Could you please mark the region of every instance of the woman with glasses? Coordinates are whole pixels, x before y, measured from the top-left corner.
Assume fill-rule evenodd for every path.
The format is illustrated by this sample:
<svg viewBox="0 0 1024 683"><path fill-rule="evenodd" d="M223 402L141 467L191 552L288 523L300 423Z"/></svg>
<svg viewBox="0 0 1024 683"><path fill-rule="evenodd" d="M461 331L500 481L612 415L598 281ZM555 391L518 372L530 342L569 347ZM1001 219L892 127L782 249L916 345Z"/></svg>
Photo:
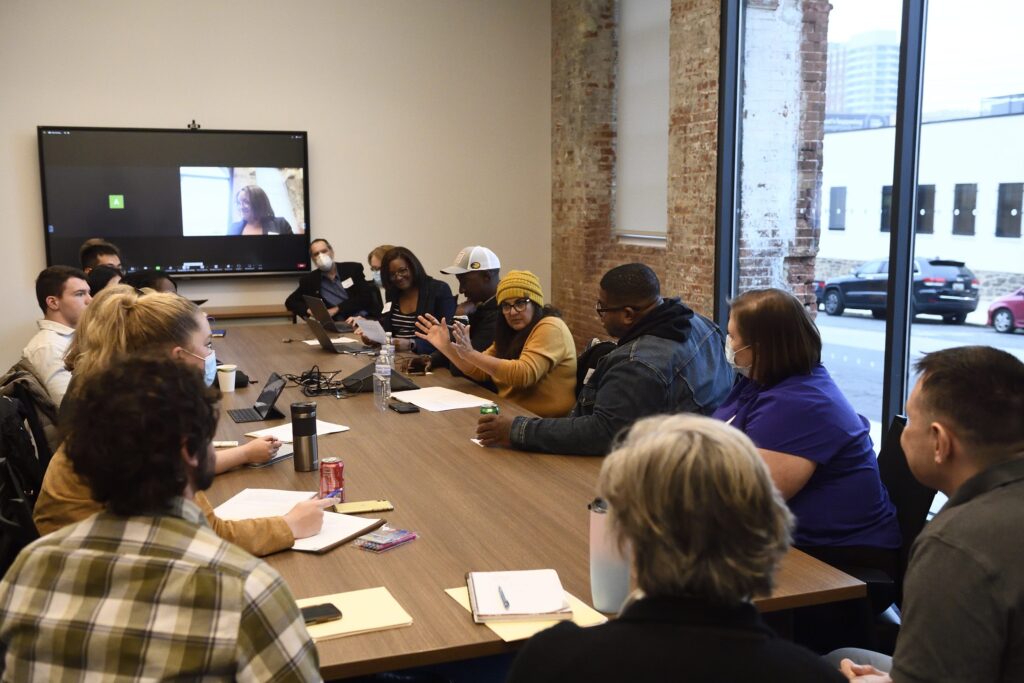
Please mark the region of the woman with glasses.
<svg viewBox="0 0 1024 683"><path fill-rule="evenodd" d="M511 271L499 283L496 294L502 314L497 318L494 343L483 352L476 351L471 345L469 327L457 322L453 325L450 337L445 318L429 315L421 316L417 322L417 337L432 344L466 375L477 381L493 380L500 396L509 399L542 417L559 417L568 414L575 402L576 363L575 344L570 331L556 310L544 304L544 297L538 278L530 271Z"/></svg>
<svg viewBox="0 0 1024 683"><path fill-rule="evenodd" d="M455 312L456 300L448 284L429 276L416 256L407 248L399 246L392 248L383 255L380 268L383 278L386 300L391 303L381 318L381 324L385 331L392 334L392 341L397 351L410 351L422 354L432 353L435 349L426 339L416 339L416 321L419 316L430 315L438 319L451 319ZM364 335L363 344L372 343Z"/></svg>
<svg viewBox="0 0 1024 683"><path fill-rule="evenodd" d="M72 380L61 407L61 424L69 424L78 389L126 354L152 354L165 355L204 374L207 385L212 385L217 368L208 319L193 303L175 294L156 292L142 295L128 285L115 285L102 291L84 311L66 357ZM302 501L283 516L229 521L218 518L203 492L197 491L194 498L215 533L254 555L260 556L290 548L296 539L319 533L323 520L323 508L335 499ZM102 505L92 499L89 487L74 471L62 445L50 460L34 510L34 521L40 533L45 534L83 519L102 509ZM268 437L216 452L215 469L218 473L247 462L266 462L278 449L281 443ZM146 457L141 453L124 453L125 458Z"/></svg>

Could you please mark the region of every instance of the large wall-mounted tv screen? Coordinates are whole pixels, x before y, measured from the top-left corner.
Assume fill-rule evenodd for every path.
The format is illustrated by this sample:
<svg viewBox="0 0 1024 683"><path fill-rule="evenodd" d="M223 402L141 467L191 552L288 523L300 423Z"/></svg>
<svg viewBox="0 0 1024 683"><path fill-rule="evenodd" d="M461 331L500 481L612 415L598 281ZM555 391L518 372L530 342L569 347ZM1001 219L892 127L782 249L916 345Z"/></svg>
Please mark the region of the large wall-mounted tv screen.
<svg viewBox="0 0 1024 683"><path fill-rule="evenodd" d="M104 238L120 247L124 270L160 270L181 276L242 275L306 272L309 268L309 185L307 159L307 136L305 132L270 132L94 128L47 126L38 128L47 264L79 265L79 248L87 238Z"/></svg>

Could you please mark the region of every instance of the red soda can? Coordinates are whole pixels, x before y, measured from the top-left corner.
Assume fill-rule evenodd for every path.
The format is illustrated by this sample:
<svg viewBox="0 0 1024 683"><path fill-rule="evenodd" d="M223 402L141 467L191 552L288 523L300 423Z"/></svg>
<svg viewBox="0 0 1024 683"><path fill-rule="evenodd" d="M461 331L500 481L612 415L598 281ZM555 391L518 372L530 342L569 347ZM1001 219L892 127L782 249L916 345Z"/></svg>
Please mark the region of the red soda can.
<svg viewBox="0 0 1024 683"><path fill-rule="evenodd" d="M341 503L345 501L344 477L344 463L338 457L330 457L320 460L320 479L319 492L320 498L337 497Z"/></svg>

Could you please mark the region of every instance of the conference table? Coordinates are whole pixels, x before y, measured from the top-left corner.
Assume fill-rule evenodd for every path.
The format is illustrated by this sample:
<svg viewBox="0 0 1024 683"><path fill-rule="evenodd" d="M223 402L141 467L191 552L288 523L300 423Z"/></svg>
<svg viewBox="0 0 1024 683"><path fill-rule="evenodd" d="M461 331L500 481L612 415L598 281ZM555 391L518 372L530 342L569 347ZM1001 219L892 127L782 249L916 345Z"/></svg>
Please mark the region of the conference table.
<svg viewBox="0 0 1024 683"><path fill-rule="evenodd" d="M371 392L340 399L332 395L309 398L290 382L276 405L287 416L291 402L316 400L318 419L350 426L350 431L318 437L319 458L336 456L343 460L347 501L386 499L394 503L394 511L366 515L385 518L390 526L419 532L418 539L378 555L347 544L320 555L287 550L265 558L285 579L297 599L385 585L414 620L411 626L321 641L317 646L324 678L339 678L502 653L513 649L485 626L474 624L469 613L443 591L465 585L466 571L555 568L566 590L590 604L589 574L588 503L592 500L602 458L531 453L499 448L483 448L472 442L479 410L466 409L408 414L376 410ZM339 371L338 379L372 362L372 357L334 354L299 341L311 337L304 325L258 325L229 327L225 337L214 340L219 360L236 365L258 383L224 396L223 409L251 406L270 373L299 375L316 367L323 373ZM764 613L866 596L865 584L799 551L791 550L782 563L772 595L755 601ZM295 472L291 459L261 469L241 468L219 475L207 495L216 506L247 487L316 491L319 483L318 472ZM410 377L420 386L443 386L494 399L504 415L529 413L443 368L427 376ZM246 441L245 432L288 422L284 420L239 424L222 414L216 439Z"/></svg>

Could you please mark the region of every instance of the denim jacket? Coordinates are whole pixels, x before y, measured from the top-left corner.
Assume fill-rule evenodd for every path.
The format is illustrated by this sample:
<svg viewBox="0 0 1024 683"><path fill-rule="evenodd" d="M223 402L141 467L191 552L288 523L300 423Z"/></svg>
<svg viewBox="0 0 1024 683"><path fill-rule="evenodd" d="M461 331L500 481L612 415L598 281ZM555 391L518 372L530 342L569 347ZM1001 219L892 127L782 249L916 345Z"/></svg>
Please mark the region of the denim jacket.
<svg viewBox="0 0 1024 683"><path fill-rule="evenodd" d="M539 418L515 417L511 430L512 446L525 450L556 453L591 455L607 455L616 435L642 417L658 414L689 412L710 415L729 393L735 376L724 355L724 337L716 324L675 302L668 301L691 314L689 332L683 341L645 333L626 342L602 358L580 392L577 402L569 416L562 418Z"/></svg>

